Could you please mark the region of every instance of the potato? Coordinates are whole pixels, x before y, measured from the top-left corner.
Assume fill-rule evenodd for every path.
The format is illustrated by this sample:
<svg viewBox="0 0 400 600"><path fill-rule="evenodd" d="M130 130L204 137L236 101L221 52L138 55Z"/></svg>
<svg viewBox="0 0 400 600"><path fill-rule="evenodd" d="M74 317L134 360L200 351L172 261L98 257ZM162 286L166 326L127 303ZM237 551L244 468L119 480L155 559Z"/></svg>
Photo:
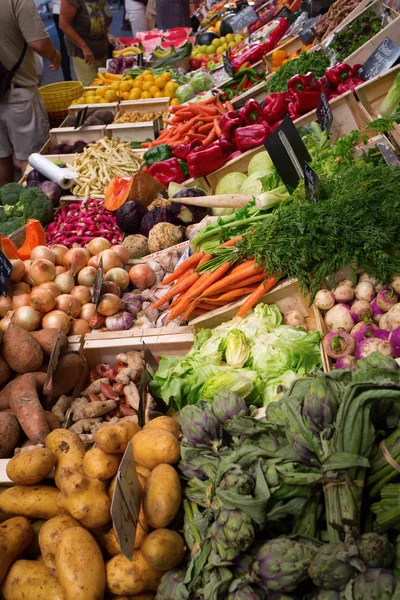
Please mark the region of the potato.
<svg viewBox="0 0 400 600"><path fill-rule="evenodd" d="M181 491L181 486L178 474L174 468L167 464L161 464L156 467L148 478L146 482L143 499L143 506L146 522L153 528L165 528L173 521L180 507L182 494Z"/></svg>
<svg viewBox="0 0 400 600"><path fill-rule="evenodd" d="M24 517L14 517L7 520L0 525L0 584L2 583L7 572L10 566L21 553L27 548L34 538L34 531L29 520Z"/></svg>
<svg viewBox="0 0 400 600"><path fill-rule="evenodd" d="M162 528L154 531L149 534L143 542L141 549L142 554L144 559L151 567L165 571L177 567L182 561L184 557L186 549L185 542L181 535L173 530Z"/></svg>
<svg viewBox="0 0 400 600"><path fill-rule="evenodd" d="M110 479L117 473L120 462L122 458L122 454L117 455L115 454L108 454L103 452L100 448L94 447L86 452L83 463L83 472L89 477L96 478L102 481Z"/></svg>
<svg viewBox="0 0 400 600"><path fill-rule="evenodd" d="M60 478L63 471L77 470L83 473L83 461L85 454L85 447L78 434L68 430L60 428L52 431L46 438L46 447L53 452L56 457L55 476L55 481L58 488L59 486Z"/></svg>
<svg viewBox="0 0 400 600"><path fill-rule="evenodd" d="M177 438L179 438L180 430L179 422L175 418L167 416L159 416L147 422L143 428L144 429L157 428L161 428L166 430L173 434Z"/></svg>
<svg viewBox="0 0 400 600"><path fill-rule="evenodd" d="M121 553L121 549L115 532L113 527L112 526L106 535L106 548L107 554L111 557L115 556Z"/></svg>
<svg viewBox="0 0 400 600"><path fill-rule="evenodd" d="M76 527L80 526L80 523L68 514L64 514L50 519L43 524L39 532L39 544L41 555L46 566L50 569L53 574L55 574L55 554L60 535L64 530L72 527Z"/></svg>
<svg viewBox="0 0 400 600"><path fill-rule="evenodd" d="M2 412L0 414L0 458L8 458L12 456L19 439L21 430L18 421L15 416L15 415L10 412Z"/></svg>
<svg viewBox="0 0 400 600"><path fill-rule="evenodd" d="M18 485L9 488L0 494L0 511L10 515L18 515L35 519L49 519L63 513L65 511L57 506L58 489L52 487L43 485L33 486L22 486Z"/></svg>
<svg viewBox="0 0 400 600"><path fill-rule="evenodd" d="M146 521L142 504L139 511L139 518L137 526L134 545L134 549L136 550L140 549L142 544L148 533L150 529L148 524Z"/></svg>
<svg viewBox="0 0 400 600"><path fill-rule="evenodd" d="M179 461L180 455L180 444L176 437L171 433L165 429L155 428L144 429L136 434L132 439L133 453L136 464L144 466L151 470L161 464L173 464Z"/></svg>
<svg viewBox="0 0 400 600"><path fill-rule="evenodd" d="M107 589L112 593L121 595L126 594L130 595L134 594L138 594L144 591L157 591L162 576L165 572L153 568L148 565L141 554L140 550L135 550L133 554L133 560L129 561L123 554L119 554L109 560L106 564L106 575Z"/></svg>
<svg viewBox="0 0 400 600"><path fill-rule="evenodd" d="M142 475L146 480L149 475L150 475L151 471L151 470L147 468L140 465L136 465L136 471L138 475Z"/></svg>
<svg viewBox="0 0 400 600"><path fill-rule="evenodd" d="M124 453L129 442L140 430L139 425L130 421L121 420L118 424L105 426L98 429L95 434L95 442L96 446L106 453L111 454L117 454Z"/></svg>
<svg viewBox="0 0 400 600"><path fill-rule="evenodd" d="M3 337L1 349L4 358L12 370L22 374L36 371L41 367L43 360L43 354L39 344L29 333L11 322L6 332Z"/></svg>
<svg viewBox="0 0 400 600"><path fill-rule="evenodd" d="M112 500L115 489L117 476L115 475L111 481L108 490L108 495L110 499L111 500Z"/></svg>
<svg viewBox="0 0 400 600"><path fill-rule="evenodd" d="M68 471L64 470L61 474L59 480L59 486L60 492L57 499L57 505L61 508L67 510L70 514L87 528L95 528L104 526L110 519L110 510L111 502L109 497L106 492L104 484L97 479L90 478L76 470L72 470Z"/></svg>
<svg viewBox="0 0 400 600"><path fill-rule="evenodd" d="M38 561L24 560L18 560L11 567L6 577L1 589L5 600L66 600L61 587L58 581L44 564Z"/></svg>
<svg viewBox="0 0 400 600"><path fill-rule="evenodd" d="M50 386L45 389L45 395L54 400L59 398L60 395L72 392L80 380L84 372L85 364L78 354L68 353L62 356L59 361Z"/></svg>
<svg viewBox="0 0 400 600"><path fill-rule="evenodd" d="M21 453L15 456L7 463L6 472L9 478L15 483L21 485L34 485L40 482L50 473L54 466L56 461L55 455L49 450L45 448L36 449Z"/></svg>
<svg viewBox="0 0 400 600"><path fill-rule="evenodd" d="M41 329L43 330L28 332L39 344L45 357L49 358L50 357L56 341L59 330L57 329ZM62 355L67 349L69 344L67 335L61 331L60 334L60 351Z"/></svg>
<svg viewBox="0 0 400 600"><path fill-rule="evenodd" d="M103 600L105 588L105 566L101 552L93 536L86 530L80 527L75 527L61 531L56 549L56 567L59 580L64 593L65 600Z"/></svg>

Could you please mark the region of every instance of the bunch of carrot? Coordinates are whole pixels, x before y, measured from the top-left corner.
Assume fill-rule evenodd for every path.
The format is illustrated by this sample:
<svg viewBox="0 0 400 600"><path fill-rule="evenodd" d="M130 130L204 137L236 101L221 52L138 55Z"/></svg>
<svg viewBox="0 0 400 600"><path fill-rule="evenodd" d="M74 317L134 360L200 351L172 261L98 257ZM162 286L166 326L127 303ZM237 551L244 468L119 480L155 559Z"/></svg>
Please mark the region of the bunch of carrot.
<svg viewBox="0 0 400 600"><path fill-rule="evenodd" d="M162 306L168 301L173 299L167 321L175 319L188 320L190 316L197 316L237 300L247 295L249 295L237 313L238 316L244 316L260 298L277 283L278 278L266 276L262 265L257 265L254 259L248 260L235 265L235 259L229 260L212 269L212 254L197 252L187 259L172 273L163 280L164 285L174 283L166 294L153 305L154 309ZM235 240L231 240L221 246L233 246Z"/></svg>
<svg viewBox="0 0 400 600"><path fill-rule="evenodd" d="M222 135L219 126L219 118L228 110L233 110L232 106L228 101L225 107L217 98L213 96L200 103L192 103L170 107L170 117L165 123L171 127L164 129L155 141L141 143L142 147L150 148L163 144L168 144L172 149L183 143L189 143L193 140L199 140L205 148L214 142Z"/></svg>

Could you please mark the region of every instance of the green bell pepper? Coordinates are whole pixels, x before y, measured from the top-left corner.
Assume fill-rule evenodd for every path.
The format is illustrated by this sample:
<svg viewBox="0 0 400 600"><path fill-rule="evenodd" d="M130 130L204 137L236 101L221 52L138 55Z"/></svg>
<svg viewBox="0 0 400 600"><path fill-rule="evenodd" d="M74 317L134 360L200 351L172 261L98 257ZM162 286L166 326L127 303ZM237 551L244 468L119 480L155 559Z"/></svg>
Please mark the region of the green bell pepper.
<svg viewBox="0 0 400 600"><path fill-rule="evenodd" d="M145 162L148 167L156 163L164 161L169 159L173 156L171 148L166 144L161 144L161 145L154 147L149 150L144 154L144 158Z"/></svg>

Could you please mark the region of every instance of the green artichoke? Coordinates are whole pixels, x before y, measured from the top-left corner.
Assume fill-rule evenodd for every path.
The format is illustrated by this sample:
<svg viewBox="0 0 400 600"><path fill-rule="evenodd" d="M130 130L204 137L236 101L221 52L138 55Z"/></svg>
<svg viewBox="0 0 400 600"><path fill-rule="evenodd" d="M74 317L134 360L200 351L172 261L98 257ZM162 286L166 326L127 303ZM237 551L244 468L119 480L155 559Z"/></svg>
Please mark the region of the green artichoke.
<svg viewBox="0 0 400 600"><path fill-rule="evenodd" d="M263 544L256 552L256 558L253 568L254 572L267 590L278 592L289 592L295 590L297 586L308 578L308 569L314 555L314 551L307 546L299 542L285 538L277 538Z"/></svg>
<svg viewBox="0 0 400 600"><path fill-rule="evenodd" d="M318 550L309 567L309 574L315 585L326 590L332 590L341 591L352 577L356 574L356 568L349 563L358 553L350 550L348 545L342 542L333 542L323 546Z"/></svg>
<svg viewBox="0 0 400 600"><path fill-rule="evenodd" d="M222 509L210 529L212 546L213 550L223 561L232 561L243 551L247 550L254 541L255 534L253 525L251 519L242 510L236 509L234 510Z"/></svg>
<svg viewBox="0 0 400 600"><path fill-rule="evenodd" d="M398 582L391 572L383 569L368 569L364 572L358 574L354 581L353 588L353 600L395 600L394 592L395 592Z"/></svg>
<svg viewBox="0 0 400 600"><path fill-rule="evenodd" d="M321 591L318 595L313 598L313 600L339 600L340 598L340 593L334 590L323 590L325 591Z"/></svg>
<svg viewBox="0 0 400 600"><path fill-rule="evenodd" d="M182 596L178 596L176 589L178 585L182 584L186 574L186 569L173 569L168 571L164 574L158 587L156 596L155 600L168 600L182 598Z"/></svg>
<svg viewBox="0 0 400 600"><path fill-rule="evenodd" d="M228 592L226 596L226 600L261 600L265 597L261 590L257 591L255 587L244 581L240 579L236 579L230 584Z"/></svg>
<svg viewBox="0 0 400 600"><path fill-rule="evenodd" d="M220 442L220 430L221 426L217 418L215 417L207 403L202 403L202 407L190 405L184 407L180 413L180 418L182 431L188 443L196 447L218 446Z"/></svg>
<svg viewBox="0 0 400 600"><path fill-rule="evenodd" d="M370 533L365 533L358 538L357 543L360 557L368 568L388 568L392 565L394 558L394 547L388 540L386 535L372 532Z"/></svg>
<svg viewBox="0 0 400 600"><path fill-rule="evenodd" d="M222 478L219 484L219 488L224 491L232 491L242 495L249 495L253 492L255 485L255 480L253 476L249 473L244 472L240 467L238 467L229 470Z"/></svg>
<svg viewBox="0 0 400 600"><path fill-rule="evenodd" d="M312 431L317 434L325 429L334 422L338 406L337 398L335 397L335 393L331 388L329 380L326 377L318 376L311 381L309 388L304 397L303 412L303 416L306 426Z"/></svg>
<svg viewBox="0 0 400 600"><path fill-rule="evenodd" d="M245 401L237 394L228 390L221 390L213 397L212 406L213 413L222 424L236 416L247 414L247 406Z"/></svg>

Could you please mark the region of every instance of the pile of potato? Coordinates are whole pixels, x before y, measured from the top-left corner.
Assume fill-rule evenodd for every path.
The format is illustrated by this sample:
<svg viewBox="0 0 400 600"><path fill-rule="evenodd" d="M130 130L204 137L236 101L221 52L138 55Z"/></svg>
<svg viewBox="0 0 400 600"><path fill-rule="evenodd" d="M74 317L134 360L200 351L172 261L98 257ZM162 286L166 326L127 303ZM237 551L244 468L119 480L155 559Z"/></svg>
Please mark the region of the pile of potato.
<svg viewBox="0 0 400 600"><path fill-rule="evenodd" d="M7 518L0 526L0 584L4 600L101 600L105 598L123 599L127 596L143 600L154 598L162 576L183 561L186 550L183 537L168 527L174 520L181 505L181 487L178 474L173 465L180 459L179 424L173 417L162 416L150 421L141 429L130 416L113 425L105 425L95 433L96 446L86 452L82 441L76 433L63 429L56 429L47 436L46 447L23 451L10 460L7 467L7 475L16 485L0 493L0 510ZM142 489L141 508L134 546L133 561L128 560L121 552L111 520L110 509L117 471L124 451L131 439L137 473ZM55 487L50 480L42 481L55 468Z"/></svg>

